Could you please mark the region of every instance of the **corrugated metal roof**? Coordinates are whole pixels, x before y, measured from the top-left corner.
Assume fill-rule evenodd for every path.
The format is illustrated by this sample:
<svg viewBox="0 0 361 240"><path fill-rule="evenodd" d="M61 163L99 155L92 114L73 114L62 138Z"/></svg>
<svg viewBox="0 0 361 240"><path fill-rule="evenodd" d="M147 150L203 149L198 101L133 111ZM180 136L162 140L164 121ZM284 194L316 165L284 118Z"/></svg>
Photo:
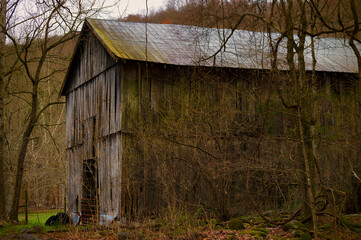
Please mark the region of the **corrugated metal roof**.
<svg viewBox="0 0 361 240"><path fill-rule="evenodd" d="M110 20L88 19L87 21L89 26L109 51L118 58L176 65L193 66L210 66L255 69L270 69L270 58L269 37L267 33L236 30L230 38L224 48L217 54L213 56L222 45L224 41L231 33L231 29L224 29L206 28L191 26L164 24L139 23ZM356 57L345 39L328 38L319 38L315 40L317 66L316 71L341 72L358 72ZM281 42L278 52L278 68L284 70L288 68L285 63L286 49L286 40ZM312 61L310 43L310 38L306 38L308 46L305 53L307 70L312 70ZM281 35L274 33L271 35L272 41L276 41Z"/></svg>

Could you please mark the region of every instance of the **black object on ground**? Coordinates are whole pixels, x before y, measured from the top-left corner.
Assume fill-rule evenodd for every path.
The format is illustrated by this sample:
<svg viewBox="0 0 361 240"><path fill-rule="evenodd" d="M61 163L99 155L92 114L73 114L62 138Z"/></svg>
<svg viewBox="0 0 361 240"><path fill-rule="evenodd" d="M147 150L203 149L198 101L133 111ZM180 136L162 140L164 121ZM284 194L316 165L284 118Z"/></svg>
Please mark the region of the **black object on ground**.
<svg viewBox="0 0 361 240"><path fill-rule="evenodd" d="M62 225L69 224L70 222L69 216L66 213L60 212L55 216L54 215L50 217L49 217L45 224L45 225L49 226L58 225L58 224Z"/></svg>

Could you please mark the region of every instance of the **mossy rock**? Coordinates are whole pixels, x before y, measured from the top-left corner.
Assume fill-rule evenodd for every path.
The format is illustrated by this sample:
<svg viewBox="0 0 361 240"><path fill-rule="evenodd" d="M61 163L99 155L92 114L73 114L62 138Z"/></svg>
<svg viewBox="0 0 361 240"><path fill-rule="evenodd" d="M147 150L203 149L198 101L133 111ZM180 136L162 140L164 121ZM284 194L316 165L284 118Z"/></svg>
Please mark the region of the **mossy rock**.
<svg viewBox="0 0 361 240"><path fill-rule="evenodd" d="M262 239L266 237L267 235L269 235L264 232L251 229L252 230L247 230L246 233L249 234L258 239Z"/></svg>
<svg viewBox="0 0 361 240"><path fill-rule="evenodd" d="M296 220L293 220L289 222L284 225L283 228L285 231L294 230L298 230L298 229L302 230L307 229L305 225L300 222Z"/></svg>
<svg viewBox="0 0 361 240"><path fill-rule="evenodd" d="M258 215L252 215L248 216L243 216L239 218L241 219L245 222L249 223L249 224L253 225L257 222L261 222L264 220Z"/></svg>
<svg viewBox="0 0 361 240"><path fill-rule="evenodd" d="M258 224L257 227L264 227L262 228L267 227L275 227L275 225L271 223L267 222L263 222L265 223Z"/></svg>
<svg viewBox="0 0 361 240"><path fill-rule="evenodd" d="M300 230L296 230L295 235L295 237L297 237L302 240L312 240L312 238L310 234L306 232Z"/></svg>
<svg viewBox="0 0 361 240"><path fill-rule="evenodd" d="M261 227L256 227L252 228L252 230L262 232L266 234L266 237L269 233L270 232L266 229Z"/></svg>
<svg viewBox="0 0 361 240"><path fill-rule="evenodd" d="M276 213L274 210L269 210L264 212L263 211L262 215L268 217L274 216Z"/></svg>
<svg viewBox="0 0 361 240"><path fill-rule="evenodd" d="M227 222L226 223L227 228L233 230L240 230L245 229L245 227L241 218L236 218L232 219Z"/></svg>

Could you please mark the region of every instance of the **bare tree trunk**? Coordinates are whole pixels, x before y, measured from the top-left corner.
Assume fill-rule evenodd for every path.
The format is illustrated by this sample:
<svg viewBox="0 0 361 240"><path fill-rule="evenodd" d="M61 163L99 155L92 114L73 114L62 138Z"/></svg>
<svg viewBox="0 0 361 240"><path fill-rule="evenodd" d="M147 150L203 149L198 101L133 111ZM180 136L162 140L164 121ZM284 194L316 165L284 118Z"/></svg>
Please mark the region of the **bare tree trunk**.
<svg viewBox="0 0 361 240"><path fill-rule="evenodd" d="M5 186L5 169L4 165L5 161L5 136L4 121L5 123L4 116L4 89L5 83L4 85L5 78L4 74L5 72L4 59L5 39L5 35L4 31L6 26L6 0L1 0L0 11L0 220L5 219L6 215L6 209Z"/></svg>
<svg viewBox="0 0 361 240"><path fill-rule="evenodd" d="M306 205L303 210L307 210L306 213L311 215L313 225L314 233L314 238L318 240L318 234L316 210L315 197L316 188L315 177L315 168L312 143L313 141L312 137L311 126L307 123L303 121L301 110L299 108L298 112L299 128L302 152L302 156L304 163L306 183L306 192L304 198L307 200L302 204ZM305 215L306 218L310 215Z"/></svg>
<svg viewBox="0 0 361 240"><path fill-rule="evenodd" d="M24 170L24 165L27 149L31 134L36 124L37 120L38 98L38 82L34 80L33 85L32 98L32 102L29 122L25 132L24 133L22 139L21 147L19 153L17 161L17 167L16 182L14 188L14 193L13 198L12 205L9 218L14 221L18 221L18 211L21 194L21 189Z"/></svg>
<svg viewBox="0 0 361 240"><path fill-rule="evenodd" d="M292 29L294 26L294 15L293 0L287 0L287 5L284 0L282 0L281 5L285 20L287 43L287 59L290 75L290 80L292 81L295 107L297 118L300 142L300 158L299 167L301 171L300 179L305 184L302 188L302 212L303 218L312 218L315 239L318 239L318 235L315 199L316 195L315 168L315 162L312 129L315 125L313 117L313 101L314 97L313 90L313 86L310 87L307 79L306 72L305 58L304 54L305 48L305 31L307 30L309 22L307 20L305 2L298 0L297 3L299 11L299 19L300 29L297 34L298 38L298 43L295 41ZM295 62L295 50L297 54L297 65Z"/></svg>
<svg viewBox="0 0 361 240"><path fill-rule="evenodd" d="M345 205L345 213L357 213L361 211L361 183L360 179L361 169L361 165L357 164L356 166L352 166L350 161L351 174L352 173L350 177L351 189L347 191ZM357 7L354 0L349 0L350 4L354 25L353 31L351 35L349 40L349 44L353 51L356 57L358 65L358 71L357 76L358 84L356 84L356 92L355 96L356 106L356 116L360 115L360 107L359 107L361 100L360 101L361 87L361 54L354 41L361 42L356 37L360 30L358 13L357 12Z"/></svg>
<svg viewBox="0 0 361 240"><path fill-rule="evenodd" d="M311 215L314 232L314 238L318 240L318 235L317 220L315 199L316 195L315 166L315 155L314 157L315 150L313 145L314 141L312 131L315 125L314 112L314 95L313 86L309 85L306 74L306 68L304 52L305 50L305 40L306 36L304 32L307 30L309 22L307 21L306 14L306 3L300 0L298 0L298 6L301 12L300 15L301 30L298 34L299 38L299 43L296 49L298 57L299 77L300 101L301 108L298 108L299 131L302 151L302 157L304 162L304 166L306 182L306 191L305 198L307 200L304 204L304 209L307 210L306 213Z"/></svg>

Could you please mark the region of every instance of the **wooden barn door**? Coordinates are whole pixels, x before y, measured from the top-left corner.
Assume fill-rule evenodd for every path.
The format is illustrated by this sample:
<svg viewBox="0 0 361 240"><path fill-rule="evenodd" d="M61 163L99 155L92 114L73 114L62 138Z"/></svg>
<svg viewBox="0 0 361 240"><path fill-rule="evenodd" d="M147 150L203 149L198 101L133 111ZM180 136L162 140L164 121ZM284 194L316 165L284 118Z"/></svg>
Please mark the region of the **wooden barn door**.
<svg viewBox="0 0 361 240"><path fill-rule="evenodd" d="M97 158L95 148L95 119L94 117L87 120L85 124L86 134L85 142L87 147L87 153L83 161L82 172L82 199L81 203L82 223L85 224L90 223L94 223L98 221L99 206L98 185L99 187L98 174L98 169Z"/></svg>
<svg viewBox="0 0 361 240"><path fill-rule="evenodd" d="M97 194L98 190L97 176L98 174L96 160L94 159L88 159L83 161L83 175L82 198L81 208L82 216L82 223L85 224L92 222L93 223L97 221L98 205L98 198Z"/></svg>

